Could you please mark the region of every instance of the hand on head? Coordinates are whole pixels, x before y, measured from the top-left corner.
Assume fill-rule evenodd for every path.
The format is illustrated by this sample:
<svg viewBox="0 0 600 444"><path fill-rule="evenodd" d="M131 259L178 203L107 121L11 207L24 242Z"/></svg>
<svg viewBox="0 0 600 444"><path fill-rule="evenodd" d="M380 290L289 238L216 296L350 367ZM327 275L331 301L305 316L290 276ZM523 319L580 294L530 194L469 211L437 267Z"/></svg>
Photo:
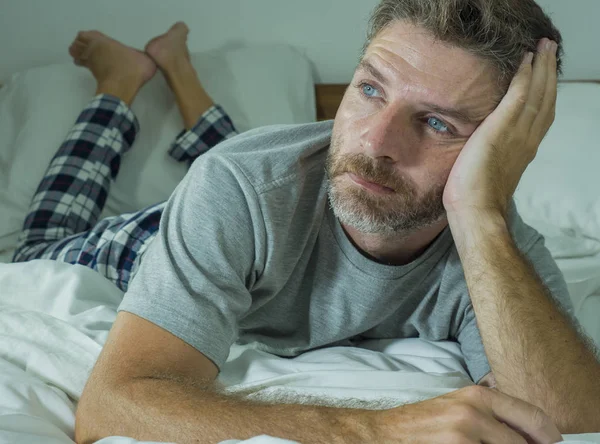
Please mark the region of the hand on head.
<svg viewBox="0 0 600 444"><path fill-rule="evenodd" d="M534 159L538 148L554 120L557 95L557 44L549 39L541 39L538 45L538 52L532 65L533 53L528 53L502 101L471 136L458 157L449 176L444 193L444 204L448 213L458 213L467 211L492 211L506 217L508 205L521 177L529 163Z"/></svg>

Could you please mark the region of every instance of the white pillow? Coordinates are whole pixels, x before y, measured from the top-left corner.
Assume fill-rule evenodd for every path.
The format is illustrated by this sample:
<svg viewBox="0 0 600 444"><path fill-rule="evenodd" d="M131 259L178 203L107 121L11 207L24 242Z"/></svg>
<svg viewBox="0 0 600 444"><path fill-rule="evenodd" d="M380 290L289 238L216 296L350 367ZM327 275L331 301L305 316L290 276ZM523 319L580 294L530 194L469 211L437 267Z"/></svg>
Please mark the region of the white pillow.
<svg viewBox="0 0 600 444"><path fill-rule="evenodd" d="M578 244L587 243L592 255L597 248L590 246L590 241L597 244L600 240L600 134L597 129L600 118L600 84L584 83L560 84L558 95L555 121L539 149L537 156L525 172L515 195L518 210L525 221L545 234L543 226L551 226Z"/></svg>
<svg viewBox="0 0 600 444"><path fill-rule="evenodd" d="M595 256L563 259L557 259L557 264L564 276L571 298L574 308L574 313L586 333L592 337L597 345L600 346L600 255Z"/></svg>
<svg viewBox="0 0 600 444"><path fill-rule="evenodd" d="M32 197L50 161L83 107L89 102L95 91L95 81L88 71L70 64L56 64L28 70L14 75L0 90L0 251L13 248L20 231ZM294 49L286 45L264 45L192 54L192 60L201 81L215 102L223 106L240 132L269 124L302 123L314 121L316 117L314 86L311 67L307 59ZM188 169L186 163L178 163L166 155L171 143L184 126L172 95L162 75L158 73L140 92L132 107L139 120L141 128L133 148L123 159L119 175L112 187L103 216L130 212L167 199Z"/></svg>

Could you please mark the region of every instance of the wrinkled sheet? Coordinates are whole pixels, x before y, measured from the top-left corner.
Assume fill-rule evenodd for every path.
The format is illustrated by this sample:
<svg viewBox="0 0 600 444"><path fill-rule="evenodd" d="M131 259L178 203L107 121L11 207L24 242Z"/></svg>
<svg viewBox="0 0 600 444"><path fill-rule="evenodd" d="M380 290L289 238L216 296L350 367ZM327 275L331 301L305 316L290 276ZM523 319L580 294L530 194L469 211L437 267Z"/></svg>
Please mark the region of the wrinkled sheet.
<svg viewBox="0 0 600 444"><path fill-rule="evenodd" d="M74 414L77 402L114 319L122 295L120 291L98 274L86 268L48 261L35 261L25 264L0 264L0 444L73 444ZM456 344L451 342L430 342L417 339L366 341L356 348L338 347L313 351L292 359L285 359L246 347L234 345L219 378L231 392L249 393L249 399L313 403L317 400L324 405L341 405L365 408L385 408L438 396L472 384L468 378L460 352ZM600 443L600 433L583 435L565 435L565 442ZM242 442L254 444L282 444L290 441L264 435ZM97 442L104 444L132 444L141 442L125 437L108 437ZM233 444L242 441L230 440L222 443Z"/></svg>

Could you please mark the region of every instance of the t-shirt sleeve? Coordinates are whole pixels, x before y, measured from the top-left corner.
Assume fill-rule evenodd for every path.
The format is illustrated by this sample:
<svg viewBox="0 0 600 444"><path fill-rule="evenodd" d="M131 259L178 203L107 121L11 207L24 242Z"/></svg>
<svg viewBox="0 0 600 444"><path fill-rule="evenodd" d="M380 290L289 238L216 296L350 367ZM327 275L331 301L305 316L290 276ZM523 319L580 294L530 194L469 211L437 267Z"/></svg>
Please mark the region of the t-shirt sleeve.
<svg viewBox="0 0 600 444"><path fill-rule="evenodd" d="M491 369L485 351L476 319L475 313L470 302L465 310L461 326L458 332L457 339L464 357L467 368L472 380L477 384L486 375L491 371Z"/></svg>
<svg viewBox="0 0 600 444"><path fill-rule="evenodd" d="M577 322L575 317L573 305L566 282L562 273L551 254L545 245L544 237L538 234L533 243L526 253L527 258L533 266L544 284L553 300L563 313L567 315L572 322Z"/></svg>
<svg viewBox="0 0 600 444"><path fill-rule="evenodd" d="M579 325L574 315L573 305L570 298L567 286L562 273L546 247L542 236L538 234L529 245L525 252L525 256L533 266L537 274L545 286L554 302L568 318L575 328L580 329ZM491 371L484 349L474 310L470 303L465 311L462 324L457 336L469 371L473 380L478 383L481 378Z"/></svg>
<svg viewBox="0 0 600 444"><path fill-rule="evenodd" d="M169 199L162 216L158 233L143 255L139 269L130 284L119 309L139 316L170 332L195 348L209 358L220 369L227 359L231 345L236 341L238 334L238 320L249 310L251 303L249 288L255 264L257 237L261 233L260 214L256 194L239 169L223 157L208 153L197 160Z"/></svg>

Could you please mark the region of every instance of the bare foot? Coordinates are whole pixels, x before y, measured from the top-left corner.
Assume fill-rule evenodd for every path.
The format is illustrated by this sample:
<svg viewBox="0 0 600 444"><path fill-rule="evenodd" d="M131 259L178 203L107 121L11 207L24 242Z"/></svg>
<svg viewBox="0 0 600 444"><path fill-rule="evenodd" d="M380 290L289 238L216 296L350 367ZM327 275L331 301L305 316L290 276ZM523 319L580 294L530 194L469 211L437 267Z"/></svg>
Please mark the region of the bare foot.
<svg viewBox="0 0 600 444"><path fill-rule="evenodd" d="M186 128L191 130L198 120L214 103L201 84L196 71L190 60L190 56L187 44L187 39L189 32L188 26L184 22L178 21L167 32L154 38L148 42L145 48L146 53L153 59L164 75L167 82L174 94Z"/></svg>
<svg viewBox="0 0 600 444"><path fill-rule="evenodd" d="M167 32L150 40L146 46L145 51L152 59L161 70L166 71L170 70L179 61L189 62L190 58L187 46L187 37L189 33L189 27L183 22L179 21L172 26Z"/></svg>
<svg viewBox="0 0 600 444"><path fill-rule="evenodd" d="M88 68L97 80L99 89L104 85L119 85L125 90L124 95L128 97L132 94L131 101L139 89L156 74L157 67L153 60L145 53L123 44L97 31L80 31L69 48L69 52L76 65Z"/></svg>

